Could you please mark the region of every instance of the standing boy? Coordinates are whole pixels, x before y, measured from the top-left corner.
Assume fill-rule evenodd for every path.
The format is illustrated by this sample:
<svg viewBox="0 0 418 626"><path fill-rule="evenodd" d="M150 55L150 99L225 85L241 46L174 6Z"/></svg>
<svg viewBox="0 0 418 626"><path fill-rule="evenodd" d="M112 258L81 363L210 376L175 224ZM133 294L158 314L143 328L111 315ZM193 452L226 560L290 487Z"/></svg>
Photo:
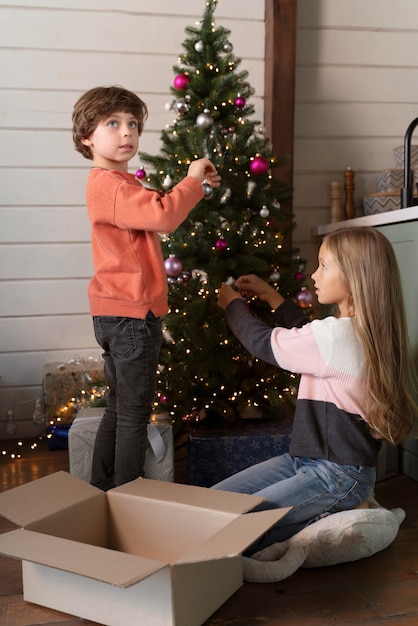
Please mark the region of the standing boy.
<svg viewBox="0 0 418 626"><path fill-rule="evenodd" d="M76 150L93 162L86 188L87 207L92 229L92 246L94 273L88 292L96 339L103 349L105 378L109 389L106 409L98 430L94 448L91 483L104 490L123 484L143 475L149 418L156 385L156 377L161 341L161 316L168 312L167 280L158 233L174 231L204 195L201 184L206 181L215 188L219 186L220 177L212 163L206 158L191 162L186 177L166 195L146 188L128 170L128 161L137 154L139 140L147 114L147 106L137 95L118 86L92 88L78 100L73 111L73 138Z"/></svg>

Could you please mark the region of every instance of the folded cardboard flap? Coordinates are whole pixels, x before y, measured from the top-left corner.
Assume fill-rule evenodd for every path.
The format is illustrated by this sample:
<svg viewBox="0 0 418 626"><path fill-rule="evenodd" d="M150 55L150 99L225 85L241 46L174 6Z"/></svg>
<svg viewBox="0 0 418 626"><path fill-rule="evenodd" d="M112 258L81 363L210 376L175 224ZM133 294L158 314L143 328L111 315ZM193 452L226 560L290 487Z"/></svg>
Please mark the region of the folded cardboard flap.
<svg viewBox="0 0 418 626"><path fill-rule="evenodd" d="M22 528L45 533L45 534L99 546L107 547L109 540L108 506L105 493L100 490L72 477L65 471L61 471L23 485L0 494L0 514Z"/></svg>
<svg viewBox="0 0 418 626"><path fill-rule="evenodd" d="M76 574L121 587L128 587L164 568L166 564L113 550L50 536L45 534L23 529L19 529L14 531L0 535L0 553L16 558Z"/></svg>
<svg viewBox="0 0 418 626"><path fill-rule="evenodd" d="M104 500L105 494L96 488L71 477L66 471L60 471L50 475L1 493L0 498L0 514L12 522L24 528L28 527L32 524L55 514L66 508L85 503L93 497Z"/></svg>
<svg viewBox="0 0 418 626"><path fill-rule="evenodd" d="M201 510L210 510L238 515L253 509L256 505L261 503L264 499L260 497L251 495L221 491L202 487L156 481L149 479L138 479L107 492L109 497L114 498L119 494L130 495L156 502L164 501Z"/></svg>
<svg viewBox="0 0 418 626"><path fill-rule="evenodd" d="M242 515L232 521L227 525L221 528L217 533L210 536L207 541L201 544L195 549L184 555L179 561L179 563L186 563L237 556L241 554L255 539L265 532L286 515L292 508L282 508L263 511Z"/></svg>

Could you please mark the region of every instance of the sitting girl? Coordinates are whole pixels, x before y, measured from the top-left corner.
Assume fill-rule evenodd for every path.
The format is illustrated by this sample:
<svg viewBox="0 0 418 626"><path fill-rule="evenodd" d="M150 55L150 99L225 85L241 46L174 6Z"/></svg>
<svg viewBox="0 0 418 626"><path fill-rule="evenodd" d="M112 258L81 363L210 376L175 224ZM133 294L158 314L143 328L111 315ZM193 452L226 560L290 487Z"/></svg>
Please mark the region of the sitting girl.
<svg viewBox="0 0 418 626"><path fill-rule="evenodd" d="M356 507L373 494L376 476L376 460L383 439L397 445L411 433L418 410L411 393L414 377L409 355L407 333L399 272L393 248L387 239L375 228L348 228L334 231L325 237L319 251L319 265L312 278L319 303L335 305L335 316L309 322L303 311L290 300L286 300L268 283L254 275L241 276L235 283L236 290L224 283L219 291L218 304L224 310L232 332L253 355L286 370L301 374L289 453L275 457L246 469L217 484L212 488L261 496L266 500L259 508L293 507L288 514L250 548L249 555L271 544L285 540L309 524L328 514ZM274 309L274 329L253 317L246 306L244 298L258 296Z"/></svg>

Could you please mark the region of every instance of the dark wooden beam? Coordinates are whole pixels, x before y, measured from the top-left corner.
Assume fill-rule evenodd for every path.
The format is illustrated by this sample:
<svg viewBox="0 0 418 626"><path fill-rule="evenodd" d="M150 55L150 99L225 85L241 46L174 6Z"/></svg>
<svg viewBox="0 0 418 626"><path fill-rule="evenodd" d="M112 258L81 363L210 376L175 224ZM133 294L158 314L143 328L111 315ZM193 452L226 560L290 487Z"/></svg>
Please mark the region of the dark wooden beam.
<svg viewBox="0 0 418 626"><path fill-rule="evenodd" d="M289 158L285 165L275 171L283 182L293 185L294 92L295 88L296 25L297 0L266 0L265 86L265 112L264 123L267 135L271 141L273 154L278 156L285 155Z"/></svg>

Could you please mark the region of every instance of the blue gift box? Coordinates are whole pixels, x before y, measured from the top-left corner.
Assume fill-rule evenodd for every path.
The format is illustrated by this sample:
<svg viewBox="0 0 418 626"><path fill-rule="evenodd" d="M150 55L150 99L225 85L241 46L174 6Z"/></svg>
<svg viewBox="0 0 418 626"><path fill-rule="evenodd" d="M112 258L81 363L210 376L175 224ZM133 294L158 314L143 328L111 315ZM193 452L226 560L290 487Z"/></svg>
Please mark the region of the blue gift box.
<svg viewBox="0 0 418 626"><path fill-rule="evenodd" d="M200 423L193 424L190 428L188 442L188 484L205 487L209 487L243 469L272 457L288 452L292 425L292 419L274 419L272 420L241 420L233 424L227 424L220 426L211 426Z"/></svg>
<svg viewBox="0 0 418 626"><path fill-rule="evenodd" d="M48 446L50 450L55 450L68 449L68 434L71 424L62 424L60 425L52 425L48 426L47 431L47 436Z"/></svg>

